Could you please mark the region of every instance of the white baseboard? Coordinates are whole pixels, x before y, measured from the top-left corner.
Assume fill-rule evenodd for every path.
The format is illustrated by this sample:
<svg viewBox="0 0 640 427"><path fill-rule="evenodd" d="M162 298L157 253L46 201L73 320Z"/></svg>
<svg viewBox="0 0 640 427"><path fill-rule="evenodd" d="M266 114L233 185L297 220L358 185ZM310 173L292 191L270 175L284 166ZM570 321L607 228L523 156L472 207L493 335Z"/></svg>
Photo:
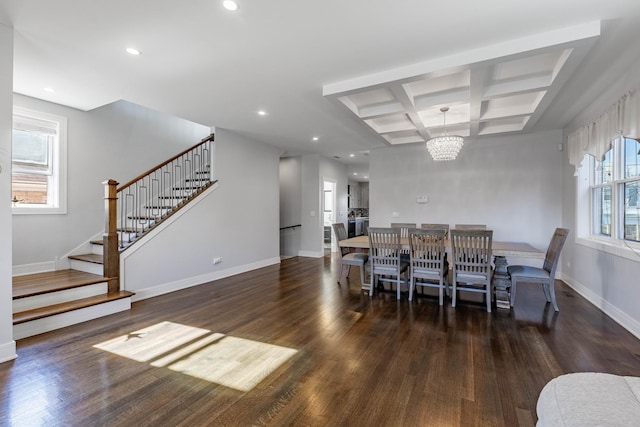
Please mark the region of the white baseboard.
<svg viewBox="0 0 640 427"><path fill-rule="evenodd" d="M224 278L280 263L280 257L276 257L223 270L205 274L159 285L139 290L132 290L136 294L132 297L134 302L161 295L199 285ZM127 289L126 284L126 278L121 277L123 289Z"/></svg>
<svg viewBox="0 0 640 427"><path fill-rule="evenodd" d="M0 363L6 362L13 359L17 358L16 346L16 342L13 340L0 345Z"/></svg>
<svg viewBox="0 0 640 427"><path fill-rule="evenodd" d="M616 322L635 336L640 339L640 322L607 301L587 287L566 274L562 274L562 280L566 283L579 294L610 317Z"/></svg>
<svg viewBox="0 0 640 427"><path fill-rule="evenodd" d="M311 251L299 251L298 254L298 256L305 257L320 258L324 257L324 251L317 252Z"/></svg>
<svg viewBox="0 0 640 427"><path fill-rule="evenodd" d="M12 276L19 276L38 273L47 272L56 270L56 261L48 261L46 262L35 263L31 264L15 265L12 268Z"/></svg>

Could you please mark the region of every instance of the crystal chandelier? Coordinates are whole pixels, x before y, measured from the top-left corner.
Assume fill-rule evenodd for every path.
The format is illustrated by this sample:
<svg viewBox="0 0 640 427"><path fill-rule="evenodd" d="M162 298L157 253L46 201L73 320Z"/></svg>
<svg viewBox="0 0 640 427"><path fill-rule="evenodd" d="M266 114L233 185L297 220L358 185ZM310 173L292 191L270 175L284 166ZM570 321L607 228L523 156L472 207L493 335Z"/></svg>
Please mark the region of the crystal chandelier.
<svg viewBox="0 0 640 427"><path fill-rule="evenodd" d="M449 107L443 107L439 110L443 113L443 121L444 135L429 139L426 143L426 147L434 161L448 161L455 160L456 157L463 145L464 141L463 137L455 135L449 135L446 130L446 113L449 109Z"/></svg>

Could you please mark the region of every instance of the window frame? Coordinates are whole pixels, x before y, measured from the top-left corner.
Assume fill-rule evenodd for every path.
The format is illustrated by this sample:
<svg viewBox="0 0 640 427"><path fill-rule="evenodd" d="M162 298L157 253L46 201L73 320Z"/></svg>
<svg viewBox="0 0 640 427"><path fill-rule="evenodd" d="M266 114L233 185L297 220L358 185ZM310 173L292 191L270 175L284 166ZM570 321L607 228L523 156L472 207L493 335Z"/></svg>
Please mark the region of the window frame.
<svg viewBox="0 0 640 427"><path fill-rule="evenodd" d="M585 155L583 166L578 172L576 223L578 232L576 242L582 245L640 262L640 242L625 238L625 184L632 182L640 182L640 176L625 178L624 169L624 148L625 137L620 136L612 142L612 155L611 159L612 175L610 181L602 182L597 178L601 171L597 169L600 161L589 155ZM597 191L604 188L611 188L610 235L598 233L598 227L601 223L598 217L601 205L596 198ZM637 140L636 138L627 138Z"/></svg>
<svg viewBox="0 0 640 427"><path fill-rule="evenodd" d="M53 171L50 185L48 187L48 199L53 198L52 202L45 204L36 204L12 203L12 214L22 215L25 214L67 214L67 118L47 113L18 106L14 106L13 111L14 121L16 116L24 117L42 121L54 122L58 124L57 134L52 146L51 158ZM13 157L11 157L12 173L13 175Z"/></svg>

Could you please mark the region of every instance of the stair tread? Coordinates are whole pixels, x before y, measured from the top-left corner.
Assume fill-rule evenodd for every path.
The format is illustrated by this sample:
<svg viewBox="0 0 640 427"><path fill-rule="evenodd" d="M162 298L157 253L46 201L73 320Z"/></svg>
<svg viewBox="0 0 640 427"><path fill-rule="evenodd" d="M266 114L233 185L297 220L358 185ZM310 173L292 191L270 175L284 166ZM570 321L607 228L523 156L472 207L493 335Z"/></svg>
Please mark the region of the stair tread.
<svg viewBox="0 0 640 427"><path fill-rule="evenodd" d="M103 264L103 255L90 253L91 254L87 254L71 255L67 257L70 259L72 259L99 264Z"/></svg>
<svg viewBox="0 0 640 427"><path fill-rule="evenodd" d="M16 299L63 290L105 282L109 279L102 277L104 276L71 269L25 275L13 277L12 285L13 293L13 298Z"/></svg>
<svg viewBox="0 0 640 427"><path fill-rule="evenodd" d="M118 291L120 292L109 293L80 299L39 308L16 313L13 314L13 325L42 318L64 313L79 309L88 307L132 296L135 293L127 291Z"/></svg>

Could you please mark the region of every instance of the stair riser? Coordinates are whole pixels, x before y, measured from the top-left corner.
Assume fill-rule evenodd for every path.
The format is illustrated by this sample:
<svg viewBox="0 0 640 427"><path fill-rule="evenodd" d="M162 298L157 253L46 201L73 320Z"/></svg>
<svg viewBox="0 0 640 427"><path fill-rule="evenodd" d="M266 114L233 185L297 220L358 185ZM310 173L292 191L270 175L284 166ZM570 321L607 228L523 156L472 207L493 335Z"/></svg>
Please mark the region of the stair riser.
<svg viewBox="0 0 640 427"><path fill-rule="evenodd" d="M23 298L13 299L13 313L16 313L65 302L69 302L78 299L105 294L109 291L107 282L102 283L94 284L71 289L64 290Z"/></svg>
<svg viewBox="0 0 640 427"><path fill-rule="evenodd" d="M101 275L103 274L103 269L104 269L103 265L94 263L87 262L76 260L70 259L70 268L76 270L82 271L94 274Z"/></svg>
<svg viewBox="0 0 640 427"><path fill-rule="evenodd" d="M51 331L105 316L123 311L131 310L131 297L113 301L60 314L19 324L13 326L13 335L14 339L20 339Z"/></svg>
<svg viewBox="0 0 640 427"><path fill-rule="evenodd" d="M91 253L99 255L104 255L103 245L92 244L92 249Z"/></svg>

